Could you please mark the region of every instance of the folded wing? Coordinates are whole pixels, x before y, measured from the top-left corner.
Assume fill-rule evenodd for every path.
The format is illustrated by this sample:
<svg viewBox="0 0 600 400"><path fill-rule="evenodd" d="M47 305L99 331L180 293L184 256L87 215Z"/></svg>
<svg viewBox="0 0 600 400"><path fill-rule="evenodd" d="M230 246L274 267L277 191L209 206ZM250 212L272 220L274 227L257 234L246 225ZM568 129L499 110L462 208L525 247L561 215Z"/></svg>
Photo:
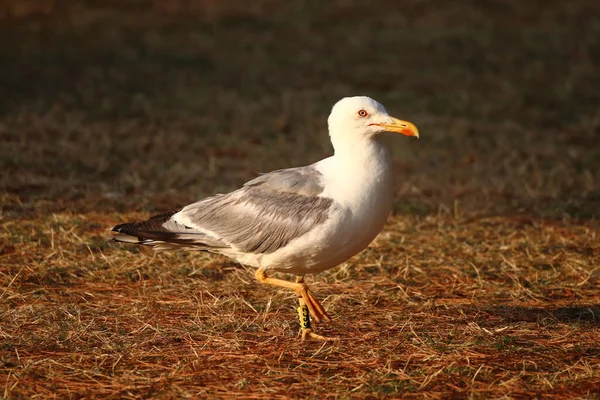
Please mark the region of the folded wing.
<svg viewBox="0 0 600 400"><path fill-rule="evenodd" d="M158 250L175 247L193 247L203 250L231 249L241 252L263 254L271 253L286 245L291 241L305 234L328 219L333 203L332 199L320 196L323 190L320 173L312 166L270 172L246 183L242 188L230 193L214 196L189 205L177 212L158 215L146 221L119 225L112 229L119 233L113 238L118 241L155 246Z"/></svg>

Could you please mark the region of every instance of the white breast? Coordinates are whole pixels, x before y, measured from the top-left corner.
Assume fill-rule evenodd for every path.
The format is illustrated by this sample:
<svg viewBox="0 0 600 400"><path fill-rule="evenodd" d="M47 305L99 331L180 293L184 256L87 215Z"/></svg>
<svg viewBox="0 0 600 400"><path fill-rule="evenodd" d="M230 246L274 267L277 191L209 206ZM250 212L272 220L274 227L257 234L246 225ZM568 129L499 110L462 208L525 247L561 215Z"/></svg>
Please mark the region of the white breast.
<svg viewBox="0 0 600 400"><path fill-rule="evenodd" d="M386 147L373 139L362 145L360 151L347 157L335 155L318 163L317 167L324 177L325 189L321 196L334 199L334 206L327 221L302 237L291 242L285 247L271 254L262 257L259 266L274 270L302 275L306 273L316 273L337 266L362 250L374 239L381 230L391 209L393 189L391 170L391 158Z"/></svg>

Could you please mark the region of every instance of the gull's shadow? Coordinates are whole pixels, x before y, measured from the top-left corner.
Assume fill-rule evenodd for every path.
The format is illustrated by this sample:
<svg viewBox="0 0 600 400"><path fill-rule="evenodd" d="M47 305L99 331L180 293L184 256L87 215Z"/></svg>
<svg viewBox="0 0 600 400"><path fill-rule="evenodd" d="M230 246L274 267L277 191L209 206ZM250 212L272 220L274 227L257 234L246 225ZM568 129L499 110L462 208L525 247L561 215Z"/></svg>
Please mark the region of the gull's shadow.
<svg viewBox="0 0 600 400"><path fill-rule="evenodd" d="M577 324L582 323L600 327L600 305L595 305L571 307L548 308L516 306L502 306L488 307L484 308L485 312L499 317L508 322L535 322L545 324L556 322L571 324Z"/></svg>

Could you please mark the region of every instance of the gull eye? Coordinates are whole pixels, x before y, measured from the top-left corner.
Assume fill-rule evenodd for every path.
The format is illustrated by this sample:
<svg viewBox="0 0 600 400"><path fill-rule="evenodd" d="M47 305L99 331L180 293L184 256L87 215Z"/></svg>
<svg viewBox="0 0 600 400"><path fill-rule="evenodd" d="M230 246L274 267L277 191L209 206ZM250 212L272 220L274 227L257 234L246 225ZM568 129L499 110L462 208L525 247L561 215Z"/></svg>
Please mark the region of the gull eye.
<svg viewBox="0 0 600 400"><path fill-rule="evenodd" d="M366 110L362 109L360 110L359 110L357 114L362 118L366 117L368 114L368 112Z"/></svg>

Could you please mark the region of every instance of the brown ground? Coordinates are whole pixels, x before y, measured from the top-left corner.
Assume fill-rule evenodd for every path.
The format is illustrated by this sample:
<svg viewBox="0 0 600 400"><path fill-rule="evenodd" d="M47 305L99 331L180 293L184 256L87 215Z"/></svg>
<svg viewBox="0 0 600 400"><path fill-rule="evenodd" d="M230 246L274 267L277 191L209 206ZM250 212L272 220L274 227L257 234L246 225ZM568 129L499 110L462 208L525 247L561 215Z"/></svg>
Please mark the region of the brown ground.
<svg viewBox="0 0 600 400"><path fill-rule="evenodd" d="M115 2L24 0L0 4L0 222L0 395L13 399L46 398L365 398L386 397L427 398L599 398L600 386L600 8L597 1L311 1L144 1ZM343 95L368 94L383 102L393 115L415 122L423 139L389 138L396 159L397 193L394 213L384 231L370 248L338 268L308 279L334 320L316 327L319 333L342 338L334 343L299 342L293 294L254 282L252 271L216 255L175 253L156 255L106 241L110 226L176 207L208 194L231 190L261 171L310 163L331 153L324 121L332 104Z"/></svg>

